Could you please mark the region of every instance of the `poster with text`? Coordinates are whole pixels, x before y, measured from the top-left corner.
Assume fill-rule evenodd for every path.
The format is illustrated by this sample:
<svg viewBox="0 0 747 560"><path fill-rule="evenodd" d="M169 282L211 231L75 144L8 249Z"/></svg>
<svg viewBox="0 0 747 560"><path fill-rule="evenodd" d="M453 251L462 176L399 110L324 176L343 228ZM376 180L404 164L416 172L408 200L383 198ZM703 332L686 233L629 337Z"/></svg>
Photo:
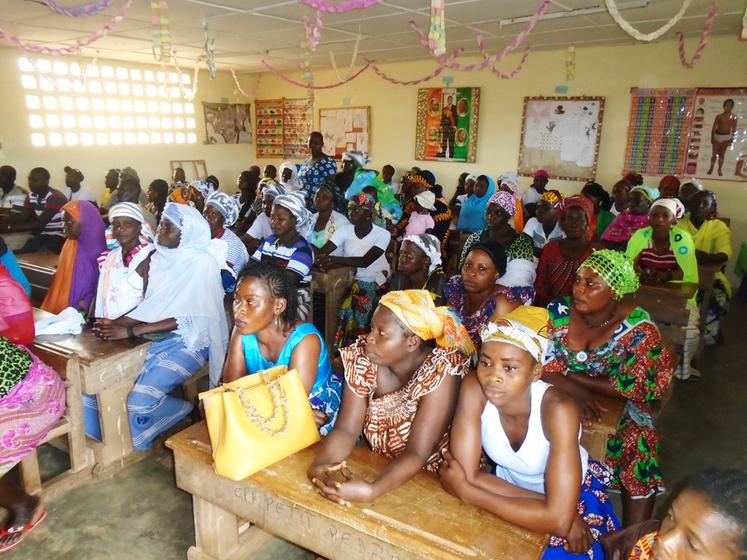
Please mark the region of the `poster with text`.
<svg viewBox="0 0 747 560"><path fill-rule="evenodd" d="M524 115L519 154L519 175L531 176L538 168L546 169L554 179L591 181L595 177L604 106L604 97L525 97Z"/></svg>
<svg viewBox="0 0 747 560"><path fill-rule="evenodd" d="M415 159L422 160L476 162L476 157L480 88L423 88L418 90L416 141Z"/></svg>
<svg viewBox="0 0 747 560"><path fill-rule="evenodd" d="M747 88L699 88L696 92L693 114L693 119L684 174L702 178L739 181L747 181Z"/></svg>

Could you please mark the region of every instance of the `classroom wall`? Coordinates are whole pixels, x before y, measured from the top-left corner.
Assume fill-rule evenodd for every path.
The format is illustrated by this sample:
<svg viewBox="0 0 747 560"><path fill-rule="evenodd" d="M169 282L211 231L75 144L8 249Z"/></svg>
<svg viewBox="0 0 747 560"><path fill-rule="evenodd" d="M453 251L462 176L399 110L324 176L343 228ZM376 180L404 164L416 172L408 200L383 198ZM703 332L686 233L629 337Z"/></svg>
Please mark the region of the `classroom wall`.
<svg viewBox="0 0 747 560"><path fill-rule="evenodd" d="M676 41L663 41L658 43L577 48L575 81L565 82L565 50L539 51L531 53L522 72L510 80L501 80L487 71L469 73L450 71L444 73L453 78L453 86L480 86L481 92L477 160L474 164L418 161L414 160L417 92L418 87L443 86L442 76L420 86L401 86L389 84L369 70L349 84L338 88L315 91L315 116L318 125L318 108L371 105L371 167L379 168L387 163L393 164L399 173L414 165L432 170L449 196L461 172L484 173L494 177L504 171L517 168L524 96L554 95L555 85L568 85L568 95L605 96L605 105L599 154L597 180L608 188L622 176L630 102L631 87L688 87L703 86L720 87L747 86L747 43L730 36L712 36L699 64L693 69L683 68L679 61ZM747 237L747 184L727 181L704 180L705 185L717 193L722 214L731 218L735 252ZM264 74L258 89L257 98L296 97L305 95L305 90L289 84L274 75ZM429 74L436 67L431 60L387 65L383 67L391 76L405 80L412 80ZM582 182L552 181L551 186L565 193L574 193L580 190ZM318 86L338 81L333 71L316 71L313 77ZM512 70L519 59L517 54L502 62L501 69L505 72ZM658 178L646 177L647 183L658 184ZM339 68L350 63L343 59L337 61ZM687 53L696 48L689 39ZM290 75L297 79L297 72Z"/></svg>
<svg viewBox="0 0 747 560"><path fill-rule="evenodd" d="M251 144L233 145L204 145L205 127L201 102L250 102L245 98L236 97L234 81L228 72L220 72L212 82L205 71L200 71L197 94L194 100L198 144L129 146L53 147L35 147L31 144L27 110L23 96L28 92L21 87L18 60L24 54L18 49L0 47L0 156L0 163L14 166L18 173L18 183L25 187L28 170L37 166L47 167L52 176L51 185L64 189L64 167L68 165L81 169L86 177L84 184L100 195L103 191L103 179L108 169L130 166L137 170L145 188L155 178L169 179L171 173L170 160L205 160L208 172L217 176L223 189L234 193L237 173L253 164L255 147ZM110 64L132 68L160 70L157 65L146 65L99 59L98 64ZM68 61L83 63L83 59L63 58ZM184 72L192 75L191 69L184 68Z"/></svg>

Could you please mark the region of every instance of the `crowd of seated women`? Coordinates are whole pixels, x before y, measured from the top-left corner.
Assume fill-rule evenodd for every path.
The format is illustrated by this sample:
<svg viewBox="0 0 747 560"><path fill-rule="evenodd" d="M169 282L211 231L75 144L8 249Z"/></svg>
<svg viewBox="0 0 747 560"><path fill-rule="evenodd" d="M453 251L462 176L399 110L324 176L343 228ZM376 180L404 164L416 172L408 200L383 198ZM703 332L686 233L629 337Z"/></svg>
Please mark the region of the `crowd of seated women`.
<svg viewBox="0 0 747 560"><path fill-rule="evenodd" d="M665 491L653 411L678 376L684 380L700 373L689 365L696 342L688 340L680 363L664 343L650 315L629 298L642 283L697 282L698 263L725 264L731 255L729 228L717 217L716 196L694 181L681 186L674 176L662 179L661 189L644 185L640 176L628 175L613 186L613 199L599 183L588 182L578 194L564 196L549 186L549 173L539 169L525 193L514 171L496 178L463 174L450 202L430 171L412 168L394 185L391 171L382 175L368 169L365 153L347 152L341 172L323 150L321 134L311 133L308 158L300 165L254 167L239 174L235 195L222 193L215 177L189 183L177 168L171 182L153 180L145 198L135 169L110 170L105 178L106 198L99 204L79 198L58 204L46 169L32 169L27 180L31 193L0 222L0 232L26 228L34 232L24 250L60 249L59 267L41 308L56 314L71 306L89 318L94 333L104 340L143 337L153 340L127 403L134 450L149 450L158 436L190 415L194 405L171 393L207 364L211 387L281 364L299 372L324 441L307 476L322 496L340 504L371 501L401 485L422 469L438 474L445 489L465 502L527 529L551 535L544 558L589 557L648 558L652 548L675 551L686 546L680 524L710 508L719 519L716 525L690 519L702 548L721 558L740 558L744 550L747 473L721 469L695 478L672 506L673 515L658 527L650 523L656 497ZM42 439L64 405L56 379L23 345L33 341L27 283L11 251L0 242L0 337L3 360L0 402L18 397L15 387L45 386L44 414L38 409L38 435L19 446L4 437L15 421L0 411L0 473L6 472ZM311 322L311 274L343 267L355 269L341 306L333 348ZM0 537L0 548L13 546L46 515L37 501L0 480L0 503L12 512ZM603 397L624 401L624 412L603 458L592 459L579 442L582 423L600 418ZM345 461L362 434L369 448L393 460L375 480L365 480L348 471ZM731 291L725 275L718 274L706 322L706 342L716 343ZM84 394L84 423L89 437L101 438L95 397ZM618 519L607 494L612 490L622 493L622 524ZM226 317L226 297L233 301L233 317Z"/></svg>

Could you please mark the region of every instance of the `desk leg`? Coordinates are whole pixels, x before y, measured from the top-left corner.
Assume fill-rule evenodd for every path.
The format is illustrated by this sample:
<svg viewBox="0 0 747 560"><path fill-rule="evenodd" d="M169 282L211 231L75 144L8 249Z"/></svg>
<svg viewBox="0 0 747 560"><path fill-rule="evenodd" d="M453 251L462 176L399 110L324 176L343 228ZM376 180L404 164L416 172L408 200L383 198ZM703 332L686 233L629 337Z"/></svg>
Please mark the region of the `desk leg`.
<svg viewBox="0 0 747 560"><path fill-rule="evenodd" d="M249 527L249 523L244 523L235 515L212 503L193 494L193 512L196 540L196 546L190 547L187 554L188 560L229 560L249 558L272 536L256 527Z"/></svg>
<svg viewBox="0 0 747 560"><path fill-rule="evenodd" d="M129 420L127 412L127 398L132 385L122 384L105 390L97 394L97 398L102 436L102 444L93 444L96 463L105 468L114 462L125 458L133 453L132 439L129 424Z"/></svg>

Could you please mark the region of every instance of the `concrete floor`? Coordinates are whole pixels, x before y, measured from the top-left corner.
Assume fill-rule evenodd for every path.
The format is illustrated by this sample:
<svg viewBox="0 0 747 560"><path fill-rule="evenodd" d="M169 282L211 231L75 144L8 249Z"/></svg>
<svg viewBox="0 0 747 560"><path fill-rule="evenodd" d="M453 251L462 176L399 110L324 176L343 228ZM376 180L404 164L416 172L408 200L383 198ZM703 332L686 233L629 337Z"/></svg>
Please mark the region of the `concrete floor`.
<svg viewBox="0 0 747 560"><path fill-rule="evenodd" d="M49 516L22 545L4 556L8 560L34 559L39 560L131 560L167 560L185 558L187 548L194 543L190 496L175 487L171 457L169 450L160 451L110 480L79 488L47 504ZM743 345L744 326L738 322L747 310L747 304L735 304L723 327L727 342L705 353L703 366L704 378L701 382L676 385L672 399L658 422L662 440L662 467L669 487L674 488L686 475L709 465L719 465L747 468L747 415L744 402L747 395L742 368L747 361L747 345ZM260 554L254 555L253 560L314 558L313 554L274 538L265 544ZM56 450L47 450L45 456L54 463ZM665 508L666 498L658 502L660 511Z"/></svg>

